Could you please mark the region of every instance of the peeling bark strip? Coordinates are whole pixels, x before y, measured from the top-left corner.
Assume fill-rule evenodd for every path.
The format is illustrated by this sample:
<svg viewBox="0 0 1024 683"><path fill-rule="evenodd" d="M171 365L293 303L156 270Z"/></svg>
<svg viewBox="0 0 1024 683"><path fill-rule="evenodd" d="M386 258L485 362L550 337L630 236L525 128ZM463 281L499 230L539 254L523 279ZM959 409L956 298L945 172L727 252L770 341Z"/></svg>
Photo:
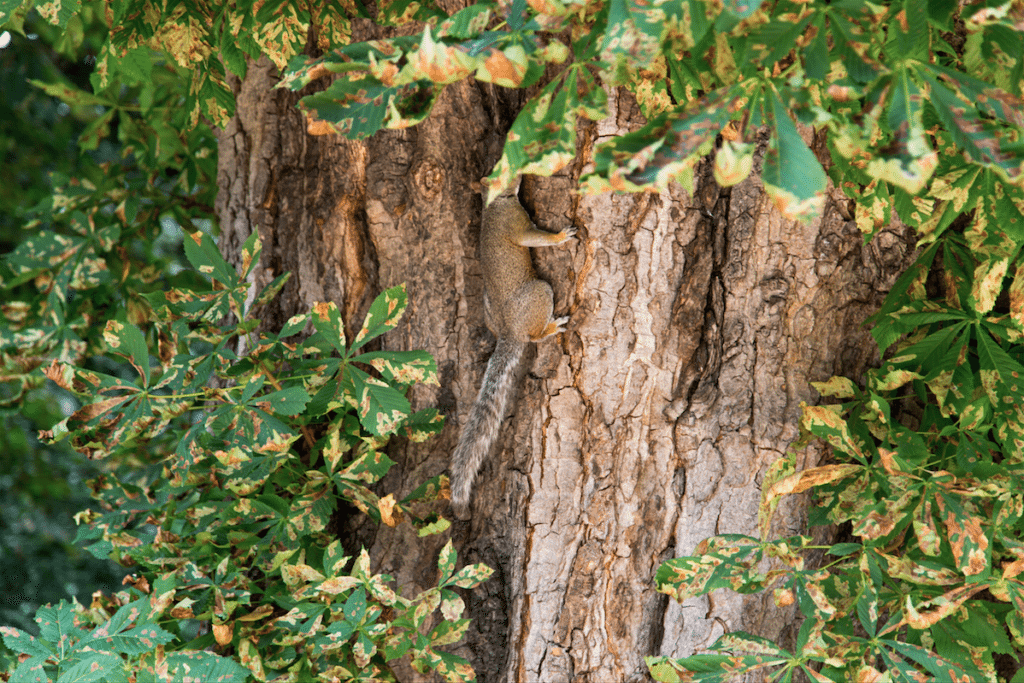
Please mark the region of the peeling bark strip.
<svg viewBox="0 0 1024 683"><path fill-rule="evenodd" d="M481 470L471 521L452 528L462 562L485 562L498 571L480 590L466 597L474 623L460 652L472 661L481 681L613 683L646 679L645 654L684 656L711 644L725 630L743 629L771 638L790 638L792 612L776 610L766 597L720 593L678 606L654 590L654 573L662 560L691 552L701 539L719 532L755 533L760 477L796 436L799 401L816 399L808 383L840 373L856 376L874 359L874 346L861 325L911 257L910 235L885 232L865 248L855 227L833 207L811 226L783 222L765 197L754 172L752 179L725 192L700 172L694 198L677 191L661 195L577 197L574 177L525 180L523 202L541 227L557 230L571 222L580 229L577 244L533 254L538 272L555 290L555 311L570 313L569 332L543 342L527 356L524 380L495 452ZM379 289L407 282L410 304L404 323L383 339L387 349L428 349L437 359L442 387L418 387L410 398L415 409L435 404L450 422L442 437L423 444L396 444L389 455L399 463L383 486L400 496L447 468L460 427L471 405L493 342L483 326L477 245L482 204L473 187L499 157L504 134L516 114L518 93L464 82L447 88L427 121L413 129L383 132L360 144L331 136L310 137L289 93L274 89L271 68L254 65L238 88L238 115L220 138L219 210L224 251L232 258L252 229L259 230L265 248L257 288L285 270L294 273L279 306L262 317L273 328L316 301L335 300L348 321L359 320ZM447 538L418 539L407 529L362 527L346 532L345 543L368 546L379 571L393 574L408 595L435 581L437 553ZM634 127L628 107L582 134L580 160L588 159L595 139ZM791 504L776 515L781 534L803 529L802 509ZM403 681L425 680L407 667L397 670Z"/></svg>

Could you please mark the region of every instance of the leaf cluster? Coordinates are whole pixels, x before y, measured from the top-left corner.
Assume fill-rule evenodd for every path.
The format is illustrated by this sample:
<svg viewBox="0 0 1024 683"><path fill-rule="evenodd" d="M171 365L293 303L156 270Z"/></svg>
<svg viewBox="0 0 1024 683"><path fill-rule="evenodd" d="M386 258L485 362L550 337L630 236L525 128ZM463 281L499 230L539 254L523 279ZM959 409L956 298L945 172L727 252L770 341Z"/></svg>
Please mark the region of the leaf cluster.
<svg viewBox="0 0 1024 683"><path fill-rule="evenodd" d="M117 372L102 355L102 319L109 317L137 319L139 293L166 286L164 278L183 268L179 225L207 225L213 202L212 179L216 166L212 136L205 125L189 130L177 107L182 89L175 72L155 68L151 81L122 83L101 94L117 112L100 105L88 90L92 58L106 40L101 3L86 3L61 31L33 13L15 21L29 36L14 32L9 46L1 52L0 147L6 152L0 178L0 276L0 454L4 476L0 478L0 555L6 558L3 591L9 600L0 611L0 622L28 629L38 604L117 585L126 572L108 559L98 560L71 543L76 531L71 515L90 503L86 480L105 470L105 464L75 453L64 444L41 443L36 432L50 428L78 405L74 397L48 383L39 368L55 356ZM0 644L0 669L6 669L10 652ZM41 247L37 253L22 244L26 239Z"/></svg>
<svg viewBox="0 0 1024 683"><path fill-rule="evenodd" d="M506 87L529 88L553 72L518 114L500 160L489 177L492 197L504 190L522 173L552 175L574 159L579 117L600 120L609 114L606 89L619 86L631 92L648 122L639 130L611 137L595 147L593 168L581 181L587 191L663 189L671 180L690 184L694 166L721 136L715 171L719 184L733 185L751 173L758 131L768 129L770 138L760 177L783 215L806 219L821 212L827 175L819 157L827 157L832 179L852 196L869 195L881 204L895 191L910 196L923 190L943 158L962 155L974 167L993 170L1009 183L1024 183L1024 100L1024 44L1016 21L984 5L960 11L955 4L907 0L879 5L867 1L743 3L679 0L652 4L635 0L594 1L519 0L509 3L482 2L427 24L421 34L343 46L313 61L297 55L289 64L281 85L297 90L330 73L335 78L326 89L299 101L309 118L351 138L363 138L382 128L402 128L423 121L444 86L468 77ZM828 130L828 148L812 152L796 124Z"/></svg>
<svg viewBox="0 0 1024 683"><path fill-rule="evenodd" d="M765 478L762 503L762 533L780 497L809 490L816 496L810 523L842 526L857 540L819 548L804 536L768 541L742 536L717 536L703 542L694 555L669 561L658 572L659 589L680 600L722 587L747 593L772 588L777 605L795 605L804 618L793 652L745 633L732 633L715 644L721 654L700 654L683 660L649 659L657 680L723 681L742 672L775 666L772 680L787 681L800 669L813 681L998 681L1000 654L1019 661L1024 649L1024 232L1024 192L1000 182L998 171L980 169L961 160L940 170L938 181L959 190L930 211L899 213L915 217L923 246L914 265L900 277L873 322L872 333L885 357L881 367L868 372L864 386L839 376L814 387L836 403L803 407L801 444L820 439L829 446L835 462L796 472L794 454L775 463ZM810 561L811 551L827 551L823 567ZM1012 678L1013 683L1024 680L1023 669ZM951 221L964 211L969 220Z"/></svg>
<svg viewBox="0 0 1024 683"><path fill-rule="evenodd" d="M102 600L87 609L78 603L41 607L35 615L40 634L37 638L15 628L0 627L4 642L8 647L22 655L22 661L12 673L10 681L101 681L112 683L201 680L213 680L242 683L249 672L230 659L200 650L179 650L168 652L166 647L175 640L175 635L161 628L157 620L161 610L135 589Z"/></svg>
<svg viewBox="0 0 1024 683"><path fill-rule="evenodd" d="M66 441L91 458L117 460L125 466L91 483L101 509L81 513L79 538L97 558L111 556L136 571L133 581L154 608L153 618L180 623L212 621L212 629L184 644L186 651L215 647L235 657L258 680L387 678L389 660L409 655L418 669L438 671L447 680L467 680L473 672L464 661L437 649L460 639L467 626L462 600L451 588L472 588L491 573L484 566L470 566L454 574L455 556L450 546L441 553L439 585L407 600L388 587L389 577L371 574L365 551L354 562L333 538L330 527L341 500L392 526L408 519L424 534L445 530L447 522L433 514L418 519L409 506L441 497L441 480L431 480L400 502L369 489L393 464L381 450L393 433L419 441L440 430L442 420L433 409L412 414L405 393L414 382L437 382L434 361L426 352L364 351L365 346L400 323L407 302L404 285L386 290L373 302L359 331L349 344L336 305L327 302L291 319L278 334L256 334L252 312L276 294L288 277L283 275L250 299L248 278L259 261L260 246L255 234L241 247L241 273L224 261L209 234L187 234L184 253L194 269L211 279L204 284L146 293L141 298L149 320L145 330L127 320L109 319L101 332L106 354L132 368L116 375L55 358L41 372L58 386L79 397L83 405L43 437ZM232 350L241 339L249 350L242 358ZM56 277L76 265L60 261ZM58 668L79 663L58 658ZM300 341L296 335L308 329L313 333Z"/></svg>
<svg viewBox="0 0 1024 683"><path fill-rule="evenodd" d="M407 656L420 671L436 671L447 680L467 680L474 675L466 662L441 648L460 639L468 624L456 588L472 588L491 573L481 565L454 571L456 558L449 546L441 554L438 585L408 599L389 587L390 577L371 574L366 553L343 553L335 537L350 507L386 524L412 523L421 535L442 532L449 524L434 513L416 516L415 505L444 496L444 478L428 481L401 502L371 489L393 464L382 451L392 434L419 441L441 430L442 420L433 409L413 414L406 393L414 382L436 382L435 362L424 351L386 352L367 346L398 324L407 304L404 286L382 292L349 342L336 305L327 302L293 318L276 334L258 334L255 312L281 289L285 275L260 292L250 292L249 280L261 252L255 235L242 247L240 272L223 259L210 234L216 161L211 131L204 125L195 126L182 67L140 42L111 69L101 58L91 93L61 78L33 84L41 93L58 99L85 122L73 176L56 171L38 203L18 211L25 231L0 263L4 300L0 325L0 402L17 411L38 391L61 394L67 417L40 434L52 447L70 446L105 468L90 484L98 508L78 514L79 540L98 558L113 558L134 570L129 590L88 607L62 605L39 612L41 649L24 650L28 633L9 631L4 642L24 659L14 679L107 680L152 676L220 676L189 658L191 652L214 651L228 658L218 671L232 677L231 658L257 680L391 679L388 661ZM84 631L67 643L45 631L53 610L100 627L103 615L142 599L153 609L119 623L155 623L171 637L146 653L97 646ZM66 28L71 51L89 42L75 32L77 22L96 8L47 5L36 9ZM28 4L0 4L7 25L22 29ZM164 32L161 39L173 42L183 38Z"/></svg>
<svg viewBox="0 0 1024 683"><path fill-rule="evenodd" d="M752 171L759 131L768 130L769 146L759 163L765 188L785 217L808 219L821 212L828 174L851 197L867 199L857 217L868 234L877 229L892 194L910 197L924 191L940 163L954 156L1019 186L1024 180L1024 45L1017 12L987 1L961 9L956 3L909 0L880 4L864 0L765 3L674 0L652 4L638 0L524 0L479 2L449 15L432 2L336 0L311 7L295 1L149 4L138 0L114 0L107 5L110 33L93 80L97 92L121 76L148 76L152 69L151 49L162 53L190 79L182 110L193 125L201 120L224 126L235 109L228 76L244 77L249 62L266 54L282 72L281 86L297 91L326 76L333 77L326 89L300 99L312 133L334 132L359 140L383 128L405 128L425 119L445 86L469 77L504 87L535 89L511 128L502 157L488 178L491 197L501 193L521 174L551 175L574 159L581 118L598 121L609 115L607 89L623 88L633 96L648 123L638 130L610 136L595 147L593 168L581 179L585 191L662 189L673 180L690 187L694 165L720 141L715 170L720 185L735 185ZM359 19L390 27L421 21L418 33L353 44L352 22ZM47 3L45 15L62 27L75 17L75 3ZM0 1L0 25L25 12L35 0ZM810 150L799 124L827 131L827 143ZM305 57L311 48L323 56Z"/></svg>

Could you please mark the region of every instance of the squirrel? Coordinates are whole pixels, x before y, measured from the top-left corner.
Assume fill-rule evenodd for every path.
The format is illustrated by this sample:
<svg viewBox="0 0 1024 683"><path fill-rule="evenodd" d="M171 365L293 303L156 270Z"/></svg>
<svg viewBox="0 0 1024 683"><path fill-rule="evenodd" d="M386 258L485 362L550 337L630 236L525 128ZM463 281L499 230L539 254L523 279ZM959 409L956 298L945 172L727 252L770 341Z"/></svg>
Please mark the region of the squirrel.
<svg viewBox="0 0 1024 683"><path fill-rule="evenodd" d="M500 197L484 210L482 218L480 257L484 283L484 309L486 325L498 341L488 363L478 394L453 455L451 469L451 501L453 510L459 518L466 519L474 480L483 461L493 446L513 390L515 374L528 342L535 342L564 331L568 317L553 318L553 293L549 284L537 278L528 247L553 246L567 241L576 234L576 227L569 227L556 234L538 229L515 197Z"/></svg>

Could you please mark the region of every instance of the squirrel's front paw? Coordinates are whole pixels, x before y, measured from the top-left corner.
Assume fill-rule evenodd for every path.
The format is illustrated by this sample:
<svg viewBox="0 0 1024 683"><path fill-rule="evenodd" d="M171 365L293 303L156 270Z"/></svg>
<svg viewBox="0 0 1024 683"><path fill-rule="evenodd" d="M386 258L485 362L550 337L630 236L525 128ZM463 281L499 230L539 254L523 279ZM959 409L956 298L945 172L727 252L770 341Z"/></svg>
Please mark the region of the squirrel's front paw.
<svg viewBox="0 0 1024 683"><path fill-rule="evenodd" d="M556 334L561 333L566 331L566 325L569 320L569 316L563 316L553 319L552 323L554 326L554 332L551 334Z"/></svg>
<svg viewBox="0 0 1024 683"><path fill-rule="evenodd" d="M560 231L563 238L562 242L570 239L575 236L577 232L577 228L574 226L570 226Z"/></svg>

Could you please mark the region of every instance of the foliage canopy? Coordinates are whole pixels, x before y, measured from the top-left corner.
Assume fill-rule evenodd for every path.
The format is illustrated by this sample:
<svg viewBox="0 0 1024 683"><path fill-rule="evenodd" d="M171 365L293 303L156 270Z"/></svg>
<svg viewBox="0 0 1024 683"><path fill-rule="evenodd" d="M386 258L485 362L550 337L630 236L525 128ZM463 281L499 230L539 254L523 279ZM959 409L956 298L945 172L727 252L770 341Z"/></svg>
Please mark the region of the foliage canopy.
<svg viewBox="0 0 1024 683"><path fill-rule="evenodd" d="M761 171L765 186L784 215L808 219L821 211L827 171L799 134L797 122L828 132L828 168L834 182L852 197L869 197L859 221L870 233L884 223L891 196L904 203L928 188L930 179L950 174L950 157L1018 186L1024 181L1023 12L1014 0L985 0L959 9L957 3L914 0L877 4L863 0L764 3L679 0L651 4L634 0L520 0L476 3L449 16L432 2L330 2L313 7L285 0L262 3L257 9L246 3L145 3L121 0L106 5L111 34L98 59L93 85L97 95L65 93L70 100L110 104L102 95L114 82L148 80L154 67L148 50L162 50L191 75L184 111L193 126L203 118L222 126L235 111L226 75L245 76L248 60L267 55L282 73L281 86L297 90L326 75L337 74L325 89L301 99L313 132L333 130L353 138L367 137L383 127L404 128L425 119L444 86L468 77L506 87L529 88L553 71L517 117L501 160L489 178L493 194L507 188L519 174L552 174L573 160L579 117L600 120L608 114L607 88L624 86L635 98L648 125L600 144L582 186L590 191L658 189L675 180L689 184L694 164L724 135L717 171L720 183L735 184L749 173L758 130L768 128L770 140ZM352 24L362 20L416 34L351 44ZM61 26L73 20L78 3L55 1L39 5L39 12ZM33 0L0 0L0 21L16 24ZM310 30L323 57L311 59L303 55Z"/></svg>
<svg viewBox="0 0 1024 683"><path fill-rule="evenodd" d="M897 216L920 232L922 252L874 320L874 333L886 360L861 386L839 377L817 387L836 404L805 408L802 427L831 446L836 462L797 473L792 456L777 462L764 485L764 524L780 496L814 489L821 500L814 523L846 524L858 542L830 545L824 567L809 565L810 540L717 536L660 571L659 588L679 599L723 587L749 592L771 587L779 605L795 603L805 618L793 653L751 634L731 633L716 644L721 653L648 661L658 680L720 681L752 669L775 666L782 681L799 669L814 680L996 680L995 657L1024 651L1024 489L1024 388L1024 193L1024 7L1019 0L986 0L963 6L945 0L722 2L710 0L519 0L475 3L450 16L430 2L237 3L0 0L0 24L19 31L32 10L66 32L63 49L73 54L97 22L110 36L97 47L91 92L64 80L35 82L87 123L78 146L92 161L53 169L50 192L36 197L19 217L29 232L3 260L3 400L12 406L47 379L81 398L81 407L48 434L112 466L93 486L100 510L81 514L82 538L98 556L113 555L137 571L129 589L87 607L63 605L40 612L40 638L7 628L3 642L26 656L15 676L153 675L201 665L225 679L387 676L387 661L405 655L455 681L473 676L466 664L435 648L457 641L467 626L453 586L471 587L487 576L484 567L457 571L450 547L441 554L438 586L413 599L398 597L360 555L345 556L329 532L337 501L347 501L385 524L407 519L425 534L445 528L439 516L415 517L413 503L441 495L443 481L431 481L402 502L367 489L391 465L380 449L392 433L419 439L440 428L434 413L411 414L404 393L413 382L433 380L433 361L423 353L382 354L361 347L398 323L405 292L383 292L351 344L333 304L320 304L275 334L257 334L254 307L277 292L281 279L250 301L244 279L258 259L258 241L246 243L242 274L225 263L210 238L215 149L207 124L224 125L235 111L229 82L265 54L281 72L281 87L297 90L329 76L322 91L301 98L311 133L333 132L357 139L424 120L445 86L467 78L532 90L488 182L493 195L524 173L552 175L574 160L580 123L609 115L609 88L631 93L648 124L600 143L582 181L585 191L662 189L672 180L689 184L695 164L716 145L715 178L731 186L759 166L764 186L785 216L810 220L822 210L827 179L856 203L856 224L870 237ZM395 38L351 43L355 21L397 28ZM198 653L214 646L237 662ZM105 142L121 153L101 158ZM762 131L768 143L755 161Z"/></svg>

